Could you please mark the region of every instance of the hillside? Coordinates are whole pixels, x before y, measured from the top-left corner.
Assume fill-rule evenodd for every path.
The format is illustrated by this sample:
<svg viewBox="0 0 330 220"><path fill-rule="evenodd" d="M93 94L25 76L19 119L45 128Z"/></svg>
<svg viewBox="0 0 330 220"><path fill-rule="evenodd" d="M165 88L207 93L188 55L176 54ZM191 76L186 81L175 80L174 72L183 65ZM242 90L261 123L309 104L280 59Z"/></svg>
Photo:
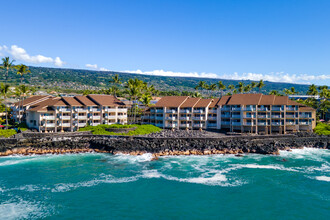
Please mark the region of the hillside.
<svg viewBox="0 0 330 220"><path fill-rule="evenodd" d="M50 89L66 91L79 91L87 89L96 89L107 88L110 86L109 81L114 74L119 74L123 82L127 81L130 78L137 78L155 86L156 89L163 91L168 91L172 90L181 91L194 91L194 88L200 80L204 80L207 84L216 83L220 80L227 86L231 84L236 85L240 81L236 80L230 80L189 77L178 77L156 76L107 71L96 71L76 69L47 68L45 67L34 67L30 66L31 74L25 76L24 82L36 87L46 89ZM285 83L265 82L266 85L261 92L267 93L272 90L276 90L281 91L285 88L290 88L294 86L296 90L301 93L306 93L308 86L306 85ZM14 84L19 84L19 77L13 69L9 74L9 83ZM4 80L4 70L0 70L1 80L2 83ZM243 80L244 84L250 83L252 81L247 80Z"/></svg>

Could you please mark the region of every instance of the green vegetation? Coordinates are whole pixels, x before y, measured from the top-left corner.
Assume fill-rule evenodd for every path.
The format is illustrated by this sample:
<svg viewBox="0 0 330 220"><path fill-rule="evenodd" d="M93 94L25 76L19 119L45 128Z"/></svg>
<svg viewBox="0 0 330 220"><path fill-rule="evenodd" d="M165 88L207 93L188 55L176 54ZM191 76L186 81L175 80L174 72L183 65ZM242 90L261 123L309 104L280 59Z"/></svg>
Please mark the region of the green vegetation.
<svg viewBox="0 0 330 220"><path fill-rule="evenodd" d="M13 129L8 129L6 130L0 130L0 137L4 137L7 138L12 136L16 134L16 131Z"/></svg>
<svg viewBox="0 0 330 220"><path fill-rule="evenodd" d="M144 135L152 133L156 133L161 131L162 129L152 125L139 125L135 124L129 125L124 125L114 124L112 125L108 125L88 126L80 129L80 131L91 131L93 134L98 135L122 135L127 136ZM135 128L135 130L132 130L126 133L120 133L110 132L106 130L108 128Z"/></svg>
<svg viewBox="0 0 330 220"><path fill-rule="evenodd" d="M314 129L314 132L319 135L330 135L330 124L326 123L322 123L320 121Z"/></svg>

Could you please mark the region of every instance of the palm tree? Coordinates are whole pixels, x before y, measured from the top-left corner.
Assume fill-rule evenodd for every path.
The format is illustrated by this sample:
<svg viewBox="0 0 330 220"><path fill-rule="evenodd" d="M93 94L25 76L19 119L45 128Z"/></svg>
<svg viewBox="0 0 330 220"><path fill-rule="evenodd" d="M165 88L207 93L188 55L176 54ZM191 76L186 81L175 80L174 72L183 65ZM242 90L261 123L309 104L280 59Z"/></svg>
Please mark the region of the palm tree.
<svg viewBox="0 0 330 220"><path fill-rule="evenodd" d="M258 87L259 91L260 94L261 92L261 90L265 85L263 81L264 80L260 80L256 87Z"/></svg>
<svg viewBox="0 0 330 220"><path fill-rule="evenodd" d="M311 84L313 85L310 85L308 90L306 94L309 95L318 95L318 93L317 86L315 84Z"/></svg>
<svg viewBox="0 0 330 220"><path fill-rule="evenodd" d="M5 101L7 97L7 94L8 96L10 86L7 84L1 84L1 93L4 98ZM6 122L6 130L8 127L8 112L6 104L5 106Z"/></svg>
<svg viewBox="0 0 330 220"><path fill-rule="evenodd" d="M319 106L319 109L322 114L323 117L321 118L325 119L325 114L329 111L330 107L330 101L326 99L322 101Z"/></svg>
<svg viewBox="0 0 330 220"><path fill-rule="evenodd" d="M126 84L125 86L126 88L126 93L128 94L129 98L129 100L133 102L134 118L134 123L136 119L136 109L137 101L141 96L142 89L144 86L145 85L143 81L136 79L138 78L132 79L130 78Z"/></svg>
<svg viewBox="0 0 330 220"><path fill-rule="evenodd" d="M243 93L244 89L244 83L243 82L239 82L237 86L235 87L238 88L239 93Z"/></svg>
<svg viewBox="0 0 330 220"><path fill-rule="evenodd" d="M149 106L152 99L152 96L148 94L143 94L141 98L140 97L140 102L142 102L142 104L146 107L148 107Z"/></svg>
<svg viewBox="0 0 330 220"><path fill-rule="evenodd" d="M233 94L237 94L237 90L235 88L232 92Z"/></svg>
<svg viewBox="0 0 330 220"><path fill-rule="evenodd" d="M269 95L273 95L280 96L279 92L277 90L273 90L269 92Z"/></svg>
<svg viewBox="0 0 330 220"><path fill-rule="evenodd" d="M21 86L23 82L23 78L25 74L31 73L31 72L26 65L22 64L18 65L14 67L17 69L17 74L20 75L21 82ZM21 103L21 97L20 95L19 104L19 122L21 122L20 111L21 113L21 106L23 109L23 103ZM24 90L24 87L23 88ZM24 96L24 93L23 94Z"/></svg>
<svg viewBox="0 0 330 220"><path fill-rule="evenodd" d="M292 95L293 95L300 93L296 91L294 87L291 87L290 90Z"/></svg>
<svg viewBox="0 0 330 220"><path fill-rule="evenodd" d="M2 62L2 66L0 66L1 69L5 69L6 70L5 79L5 83L6 85L7 81L9 70L10 69L15 65L12 64L16 61L14 60L10 60L10 58L8 57L4 57L6 58L2 58L3 64Z"/></svg>
<svg viewBox="0 0 330 220"><path fill-rule="evenodd" d="M250 90L251 92L252 88L250 84L246 85L244 88L244 92L249 93Z"/></svg>
<svg viewBox="0 0 330 220"><path fill-rule="evenodd" d="M223 91L225 88L226 90L226 86L224 85L222 81L219 81L218 83L218 87L220 91L222 97Z"/></svg>
<svg viewBox="0 0 330 220"><path fill-rule="evenodd" d="M111 78L112 79L108 82L115 85L120 85L122 83L120 78L119 77L119 76L120 75L116 74ZM114 95L116 98L116 92L119 91L115 89L112 91L114 91ZM113 87L115 87L114 85Z"/></svg>
<svg viewBox="0 0 330 220"><path fill-rule="evenodd" d="M229 88L231 92L235 89L235 86L231 84L231 85L228 86L228 90Z"/></svg>
<svg viewBox="0 0 330 220"><path fill-rule="evenodd" d="M198 85L194 88L197 90L200 89L204 89L208 88L208 87L205 81L199 81Z"/></svg>
<svg viewBox="0 0 330 220"><path fill-rule="evenodd" d="M217 85L216 84L212 84L207 88L210 90L215 91L217 89Z"/></svg>
<svg viewBox="0 0 330 220"><path fill-rule="evenodd" d="M330 97L330 91L328 89L324 88L320 91L319 96L320 94L320 98L325 99L329 99Z"/></svg>

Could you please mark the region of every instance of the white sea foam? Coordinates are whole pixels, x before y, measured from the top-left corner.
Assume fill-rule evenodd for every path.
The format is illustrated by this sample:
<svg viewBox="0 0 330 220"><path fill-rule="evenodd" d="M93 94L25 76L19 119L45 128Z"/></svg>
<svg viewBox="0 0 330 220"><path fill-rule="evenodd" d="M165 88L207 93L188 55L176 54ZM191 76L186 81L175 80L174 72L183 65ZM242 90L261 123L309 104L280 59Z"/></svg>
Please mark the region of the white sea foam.
<svg viewBox="0 0 330 220"><path fill-rule="evenodd" d="M292 151L280 151L280 155L283 157L291 158L296 159L308 159L314 161L323 162L327 161L323 158L326 157L330 157L330 151L325 149L309 148L305 148L301 149L292 149Z"/></svg>
<svg viewBox="0 0 330 220"><path fill-rule="evenodd" d="M35 219L44 218L48 216L52 213L52 208L50 207L45 207L42 203L38 202L30 202L20 199L17 201L12 201L14 200L7 201L1 204L0 205L0 219L4 219L8 220L15 219Z"/></svg>
<svg viewBox="0 0 330 220"><path fill-rule="evenodd" d="M150 161L154 158L153 157L151 153L146 153L144 154L135 156L126 154L118 154L113 157L117 160L131 162L129 163L144 162Z"/></svg>
<svg viewBox="0 0 330 220"><path fill-rule="evenodd" d="M250 164L238 164L235 166L243 168L258 169L266 169L279 170L286 171L299 172L298 170L291 168L287 168L283 166L279 165L266 165Z"/></svg>
<svg viewBox="0 0 330 220"><path fill-rule="evenodd" d="M326 176L316 176L315 179L318 180L323 181L330 182L330 177Z"/></svg>

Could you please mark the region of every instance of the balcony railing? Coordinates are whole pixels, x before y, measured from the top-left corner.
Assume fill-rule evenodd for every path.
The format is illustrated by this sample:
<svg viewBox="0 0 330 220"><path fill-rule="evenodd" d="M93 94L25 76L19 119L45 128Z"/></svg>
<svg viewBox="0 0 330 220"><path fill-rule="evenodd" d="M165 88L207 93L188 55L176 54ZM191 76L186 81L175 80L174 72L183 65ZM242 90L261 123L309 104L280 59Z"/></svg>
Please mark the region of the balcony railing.
<svg viewBox="0 0 330 220"><path fill-rule="evenodd" d="M216 118L218 117L208 117L208 120L213 120L213 121L218 119Z"/></svg>
<svg viewBox="0 0 330 220"><path fill-rule="evenodd" d="M180 124L180 127L183 128L189 128L190 125L188 124Z"/></svg>
<svg viewBox="0 0 330 220"><path fill-rule="evenodd" d="M193 117L193 120L204 120L204 117Z"/></svg>
<svg viewBox="0 0 330 220"><path fill-rule="evenodd" d="M299 125L311 125L311 122L299 122Z"/></svg>
<svg viewBox="0 0 330 220"><path fill-rule="evenodd" d="M264 107L260 107L259 106L258 111L269 111L271 109Z"/></svg>
<svg viewBox="0 0 330 220"><path fill-rule="evenodd" d="M41 126L45 127L55 127L55 123L48 123Z"/></svg>
<svg viewBox="0 0 330 220"><path fill-rule="evenodd" d="M60 116L60 119L65 120L70 120L71 118L71 116Z"/></svg>
<svg viewBox="0 0 330 220"><path fill-rule="evenodd" d="M239 107L232 107L232 111L241 111L241 108Z"/></svg>
<svg viewBox="0 0 330 220"><path fill-rule="evenodd" d="M244 118L255 118L255 115L245 115Z"/></svg>
<svg viewBox="0 0 330 220"><path fill-rule="evenodd" d="M272 118L282 118L282 116L280 115L271 115Z"/></svg>
<svg viewBox="0 0 330 220"><path fill-rule="evenodd" d="M86 125L86 123L78 123L78 127L85 127Z"/></svg>
<svg viewBox="0 0 330 220"><path fill-rule="evenodd" d="M232 115L232 118L241 118L241 115Z"/></svg>
<svg viewBox="0 0 330 220"><path fill-rule="evenodd" d="M192 118L188 117L180 117L180 120L190 120Z"/></svg>
<svg viewBox="0 0 330 220"><path fill-rule="evenodd" d="M279 107L272 107L272 111L283 111L284 109L285 108Z"/></svg>
<svg viewBox="0 0 330 220"><path fill-rule="evenodd" d="M177 126L177 124L167 124L166 127L169 128L176 128Z"/></svg>
<svg viewBox="0 0 330 220"><path fill-rule="evenodd" d="M218 125L214 123L210 123L206 125L210 128L216 128L217 126Z"/></svg>
<svg viewBox="0 0 330 220"><path fill-rule="evenodd" d="M116 115L108 115L104 117L107 119L116 119Z"/></svg>
<svg viewBox="0 0 330 220"><path fill-rule="evenodd" d="M226 125L230 125L230 121L221 121L221 124Z"/></svg>
<svg viewBox="0 0 330 220"><path fill-rule="evenodd" d="M127 115L118 115L117 118L119 119L123 119L127 118Z"/></svg>
<svg viewBox="0 0 330 220"><path fill-rule="evenodd" d="M230 111L230 107L226 106L227 107L222 107L221 110L226 111Z"/></svg>
<svg viewBox="0 0 330 220"><path fill-rule="evenodd" d="M293 122L286 122L286 125L295 125L295 123Z"/></svg>
<svg viewBox="0 0 330 220"><path fill-rule="evenodd" d="M84 116L77 116L78 119L87 119L87 115L82 115Z"/></svg>
<svg viewBox="0 0 330 220"><path fill-rule="evenodd" d="M256 108L247 107L247 108L242 109L245 111L256 111Z"/></svg>
<svg viewBox="0 0 330 220"><path fill-rule="evenodd" d="M251 126L256 125L254 123L250 122L244 122L243 125L247 126Z"/></svg>
<svg viewBox="0 0 330 220"><path fill-rule="evenodd" d="M295 115L286 115L287 118L295 118Z"/></svg>
<svg viewBox="0 0 330 220"><path fill-rule="evenodd" d="M230 114L221 114L221 117L224 118L230 118Z"/></svg>
<svg viewBox="0 0 330 220"><path fill-rule="evenodd" d="M122 113L127 113L127 108L119 108L118 107L117 112Z"/></svg>
<svg viewBox="0 0 330 220"><path fill-rule="evenodd" d="M191 111L187 109L182 109L184 110L180 110L180 113L190 113Z"/></svg>
<svg viewBox="0 0 330 220"><path fill-rule="evenodd" d="M61 108L57 110L60 112L71 112L71 109L67 108Z"/></svg>
<svg viewBox="0 0 330 220"><path fill-rule="evenodd" d="M70 127L72 125L69 123L59 123L58 127L59 126L64 127Z"/></svg>
<svg viewBox="0 0 330 220"><path fill-rule="evenodd" d="M163 118L164 117L157 116L154 118L157 120L161 120L162 122Z"/></svg>
<svg viewBox="0 0 330 220"><path fill-rule="evenodd" d="M101 110L96 108L92 108L88 110L91 112L99 112Z"/></svg>
<svg viewBox="0 0 330 220"><path fill-rule="evenodd" d="M257 124L262 126L266 126L267 124L267 122L258 122Z"/></svg>
<svg viewBox="0 0 330 220"><path fill-rule="evenodd" d="M311 118L311 115L307 114L300 114L299 117L302 118Z"/></svg>
<svg viewBox="0 0 330 220"><path fill-rule="evenodd" d="M177 110L166 110L166 113L170 113L174 114L177 113Z"/></svg>
<svg viewBox="0 0 330 220"><path fill-rule="evenodd" d="M210 108L209 113L217 113L217 110L213 109L211 109Z"/></svg>
<svg viewBox="0 0 330 220"><path fill-rule="evenodd" d="M76 108L75 111L78 112L87 112L87 109Z"/></svg>
<svg viewBox="0 0 330 220"><path fill-rule="evenodd" d="M274 126L279 126L283 124L280 122L271 122L271 125Z"/></svg>
<svg viewBox="0 0 330 220"><path fill-rule="evenodd" d="M193 127L198 128L203 128L205 126L202 124L193 124Z"/></svg>
<svg viewBox="0 0 330 220"><path fill-rule="evenodd" d="M241 124L241 122L232 122L230 123L234 126L240 126Z"/></svg>
<svg viewBox="0 0 330 220"><path fill-rule="evenodd" d="M295 108L293 107L286 107L286 110L289 111L295 111Z"/></svg>
<svg viewBox="0 0 330 220"><path fill-rule="evenodd" d="M103 110L106 112L116 112L116 109L114 108L107 108Z"/></svg>
<svg viewBox="0 0 330 220"><path fill-rule="evenodd" d="M258 118L269 118L268 115L258 115Z"/></svg>
<svg viewBox="0 0 330 220"><path fill-rule="evenodd" d="M176 120L176 117L166 117L166 120L172 120L172 121Z"/></svg>
<svg viewBox="0 0 330 220"><path fill-rule="evenodd" d="M204 110L195 110L192 112L197 113L204 113Z"/></svg>
<svg viewBox="0 0 330 220"><path fill-rule="evenodd" d="M100 125L100 123L91 123L92 126L96 126Z"/></svg>
<svg viewBox="0 0 330 220"><path fill-rule="evenodd" d="M42 119L51 120L55 120L55 116L42 116Z"/></svg>

